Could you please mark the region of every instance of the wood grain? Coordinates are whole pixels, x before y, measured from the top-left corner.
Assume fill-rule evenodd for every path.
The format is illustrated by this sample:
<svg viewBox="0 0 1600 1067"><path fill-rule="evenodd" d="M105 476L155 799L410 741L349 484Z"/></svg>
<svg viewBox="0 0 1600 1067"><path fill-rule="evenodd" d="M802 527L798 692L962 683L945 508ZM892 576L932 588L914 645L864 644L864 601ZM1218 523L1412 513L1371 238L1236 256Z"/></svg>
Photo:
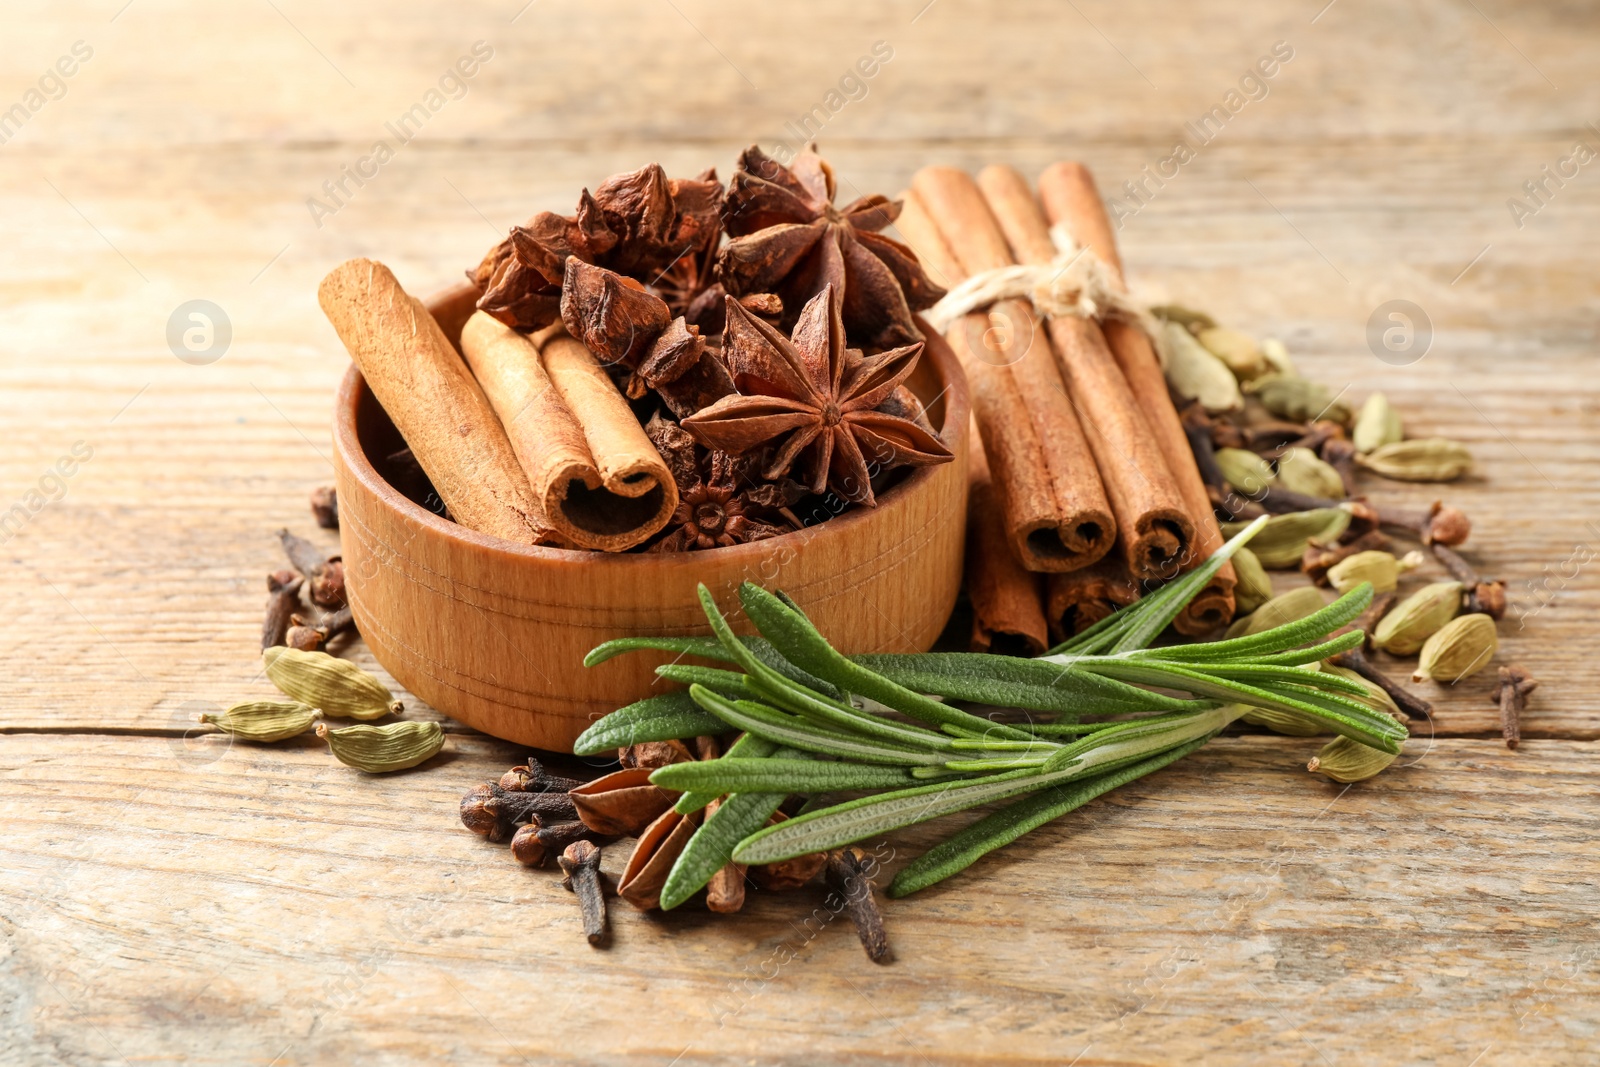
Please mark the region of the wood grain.
<svg viewBox="0 0 1600 1067"><path fill-rule="evenodd" d="M999 1063L1574 1064L1592 1061L1600 1007L1592 868L1600 678L1592 643L1600 521L1600 389L1591 375L1600 295L1600 172L1586 166L1518 227L1506 202L1594 133L1600 86L1591 75L1600 19L1584 5L1312 3L1303 7L1161 0L864 5L822 0L794 11L713 0L427 4L19 2L6 6L1 111L81 38L95 55L0 148L0 516L34 491L52 499L0 534L0 801L7 819L0 873L0 1060L8 1064L359 1062ZM1382 388L1418 431L1461 438L1479 458L1473 478L1444 488L1369 484L1397 502L1446 497L1476 520L1468 558L1512 583L1502 654L1540 676L1517 754L1499 748L1487 675L1435 692L1439 740L1420 763L1340 794L1299 771L1310 742L1232 738L993 857L985 871L891 907L897 964L873 969L840 927L804 938L802 897L758 896L740 920L620 918L618 947L599 957L576 943L576 909L562 891L454 826L458 793L524 754L451 726L450 754L398 779L362 780L311 747L192 754L180 737L199 711L268 691L252 654L280 525L336 545L307 519L305 493L331 480L331 398L348 361L314 304L317 280L349 256L379 257L420 292L472 266L509 225L540 209L570 210L576 189L654 159L679 176L780 141L881 39L894 55L820 130L844 198L902 188L921 165L1007 163L1030 175L1059 158L1083 159L1128 208L1118 238L1136 292L1205 308L1231 326L1283 338L1304 370L1355 400ZM467 88L319 226L306 206L481 38L495 50ZM1140 205L1125 192L1280 39L1296 50L1268 87ZM1397 297L1424 307L1435 332L1427 357L1404 367L1379 362L1367 346L1368 317ZM175 360L164 336L173 309L203 297L232 318L232 347L208 367ZM80 441L92 452L59 487L46 473ZM905 833L892 842L909 856L928 839ZM763 981L782 945L795 957Z"/></svg>
<svg viewBox="0 0 1600 1067"><path fill-rule="evenodd" d="M7 1015L0 1052L6 1063L214 1062L300 1064L342 1062L732 1063L1141 1064L1367 1063L1380 1048L1409 1063L1466 1063L1490 1045L1498 1062L1579 1063L1592 1052L1600 993L1591 862L1600 774L1590 742L1528 742L1518 754L1471 740L1441 741L1375 781L1345 790L1301 769L1316 740L1228 739L1048 827L940 887L884 907L897 962L885 968L867 962L847 922L830 918L820 888L750 895L745 913L719 918L698 906L650 919L617 902L608 952L584 945L575 903L554 872L527 870L455 823L457 793L508 765L518 750L472 738L452 738L446 753L411 773L370 780L334 763L316 743L268 748L199 740L23 737L0 749L0 816L7 826L0 886L8 901L0 984ZM925 828L876 845L891 872L933 839Z"/></svg>

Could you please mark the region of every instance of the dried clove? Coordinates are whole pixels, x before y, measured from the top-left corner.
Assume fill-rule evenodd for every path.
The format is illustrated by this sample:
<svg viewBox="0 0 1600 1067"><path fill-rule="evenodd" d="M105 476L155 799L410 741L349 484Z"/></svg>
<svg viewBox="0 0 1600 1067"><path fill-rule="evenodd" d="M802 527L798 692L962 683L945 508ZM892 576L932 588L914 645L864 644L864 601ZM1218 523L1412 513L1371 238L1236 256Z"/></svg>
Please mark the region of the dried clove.
<svg viewBox="0 0 1600 1067"><path fill-rule="evenodd" d="M300 605L300 592L305 579L292 571L284 570L268 574L267 584L270 594L262 630L262 650L284 644L287 632Z"/></svg>
<svg viewBox="0 0 1600 1067"><path fill-rule="evenodd" d="M473 832L495 842L505 841L513 835L517 826L527 822L535 816L564 821L576 819L576 809L568 795L559 791L527 792L506 790L496 783L485 782L475 786L463 795L460 804L460 814L463 825Z"/></svg>
<svg viewBox="0 0 1600 1067"><path fill-rule="evenodd" d="M1497 684L1490 697L1490 703L1498 703L1500 709L1502 733L1506 746L1510 749L1517 749L1520 743L1520 715L1525 710L1528 696L1539 684L1526 669L1516 664L1499 666Z"/></svg>
<svg viewBox="0 0 1600 1067"><path fill-rule="evenodd" d="M600 871L601 849L589 840L578 840L567 846L558 859L558 863L564 873L563 886L577 896L581 911L584 931L590 945L600 947L606 939L607 931L606 906Z"/></svg>
<svg viewBox="0 0 1600 1067"><path fill-rule="evenodd" d="M1383 689L1406 716L1412 719L1425 719L1431 717L1431 703L1416 696L1371 664L1362 649L1358 647L1328 658L1327 662L1350 670Z"/></svg>
<svg viewBox="0 0 1600 1067"><path fill-rule="evenodd" d="M1464 613L1483 613L1497 620L1504 617L1506 606L1505 582L1501 580L1484 581L1476 571L1461 555L1445 544L1435 541L1428 546L1434 555L1450 574L1461 583L1466 595Z"/></svg>
<svg viewBox="0 0 1600 1067"><path fill-rule="evenodd" d="M302 651L321 651L326 644L327 633L298 614L293 614L290 619L291 624L288 628L281 643L290 648Z"/></svg>
<svg viewBox="0 0 1600 1067"><path fill-rule="evenodd" d="M1323 442L1319 451L1320 458L1338 473L1344 485L1344 492L1347 497L1356 495L1355 471L1356 467L1355 459L1356 449L1352 442L1342 436L1331 436Z"/></svg>
<svg viewBox="0 0 1600 1067"><path fill-rule="evenodd" d="M1385 506L1379 509L1379 517L1382 525L1406 531L1423 544L1429 546L1436 544L1451 546L1460 545L1468 539L1471 529L1471 520L1458 509L1443 505L1441 501L1435 501L1427 510L1418 510Z"/></svg>
<svg viewBox="0 0 1600 1067"><path fill-rule="evenodd" d="M311 600L322 607L335 608L345 605L343 564L340 555L326 556L311 542L291 533L286 529L280 529L278 536L290 563L308 580Z"/></svg>
<svg viewBox="0 0 1600 1067"><path fill-rule="evenodd" d="M320 528L334 530L339 528L338 510L336 489L331 486L322 486L312 491L309 498L310 508L317 524Z"/></svg>
<svg viewBox="0 0 1600 1067"><path fill-rule="evenodd" d="M512 838L510 848L513 856L518 862L531 866L543 866L551 855L558 855L569 846L579 840L590 840L595 836L593 831L578 821L546 822L537 815L533 815L529 822L518 828Z"/></svg>
<svg viewBox="0 0 1600 1067"><path fill-rule="evenodd" d="M510 792L539 792L552 791L565 792L586 784L580 780L550 774L537 759L530 757L526 764L511 768L499 780L500 788Z"/></svg>
<svg viewBox="0 0 1600 1067"><path fill-rule="evenodd" d="M876 963L887 963L892 958L873 884L863 861L865 854L858 848L852 846L831 851L828 855L826 876L829 886L840 895L849 911L863 948L869 959Z"/></svg>

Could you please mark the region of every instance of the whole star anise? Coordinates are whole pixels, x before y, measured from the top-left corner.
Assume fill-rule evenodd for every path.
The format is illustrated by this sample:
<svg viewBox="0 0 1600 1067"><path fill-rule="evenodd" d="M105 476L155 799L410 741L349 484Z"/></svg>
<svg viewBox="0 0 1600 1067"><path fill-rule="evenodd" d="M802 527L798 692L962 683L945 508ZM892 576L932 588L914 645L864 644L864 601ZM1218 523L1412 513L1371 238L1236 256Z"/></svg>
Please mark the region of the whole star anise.
<svg viewBox="0 0 1600 1067"><path fill-rule="evenodd" d="M875 409L889 399L914 368L923 348L921 341L868 357L847 349L840 303L832 283L805 305L789 339L729 298L726 303L727 326L723 339L723 354L739 395L726 396L680 423L704 446L738 455L771 443L777 445L762 477L776 479L798 469L798 480L815 493L827 488L848 501L875 506L870 480L874 469L943 463L954 457L936 436L909 419Z"/></svg>
<svg viewBox="0 0 1600 1067"><path fill-rule="evenodd" d="M851 337L874 348L904 345L921 339L911 312L932 306L945 292L926 276L914 251L877 232L896 219L901 205L880 195L861 197L841 209L834 207L835 181L831 167L809 147L787 169L753 145L744 152L723 203L723 225L734 239L722 249L717 262L718 278L726 291L735 296L775 292L792 312L831 283L843 296L843 320Z"/></svg>

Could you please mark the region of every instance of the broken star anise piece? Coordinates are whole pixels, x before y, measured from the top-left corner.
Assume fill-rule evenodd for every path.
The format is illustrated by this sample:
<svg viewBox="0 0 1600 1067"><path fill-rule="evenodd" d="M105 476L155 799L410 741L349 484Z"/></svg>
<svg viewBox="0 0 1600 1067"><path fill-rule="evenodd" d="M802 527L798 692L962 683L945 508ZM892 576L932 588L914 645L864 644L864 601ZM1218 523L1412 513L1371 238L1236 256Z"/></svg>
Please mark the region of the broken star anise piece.
<svg viewBox="0 0 1600 1067"><path fill-rule="evenodd" d="M726 397L682 420L682 426L707 447L739 455L770 443L778 444L762 476L774 480L797 469L799 480L815 493L827 488L848 501L875 506L870 480L875 472L904 465L922 466L946 462L954 457L937 437L907 418L876 410L915 368L923 347L920 342L864 358L847 351L839 301L831 283L805 305L789 339L731 299L726 302L727 328L723 338L725 359L739 394Z"/></svg>
<svg viewBox="0 0 1600 1067"><path fill-rule="evenodd" d="M864 196L841 208L834 208L835 180L830 166L808 146L788 169L752 146L744 152L723 203L723 223L733 240L721 250L716 265L723 288L734 297L774 291L791 312L831 283L842 293L844 323L852 338L877 348L904 345L921 339L911 313L932 306L945 293L926 274L912 250L877 232L896 219L901 205L880 195Z"/></svg>
<svg viewBox="0 0 1600 1067"><path fill-rule="evenodd" d="M676 551L730 546L773 537L788 532L787 527L765 522L749 514L747 503L733 486L702 481L681 494L679 504L671 519L674 529L653 548L660 551Z"/></svg>

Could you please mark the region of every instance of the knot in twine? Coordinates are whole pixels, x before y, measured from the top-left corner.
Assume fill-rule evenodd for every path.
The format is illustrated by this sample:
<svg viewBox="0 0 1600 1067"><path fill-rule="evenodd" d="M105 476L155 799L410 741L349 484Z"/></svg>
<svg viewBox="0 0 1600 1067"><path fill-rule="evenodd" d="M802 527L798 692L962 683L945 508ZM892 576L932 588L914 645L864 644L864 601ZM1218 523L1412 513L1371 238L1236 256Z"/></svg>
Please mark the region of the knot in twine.
<svg viewBox="0 0 1600 1067"><path fill-rule="evenodd" d="M1161 332L1157 318L1124 291L1107 266L1088 248L1078 245L1064 225L1058 223L1050 229L1050 238L1058 253L1048 264L1003 266L975 274L953 288L924 315L928 322L942 334L960 317L1006 299L1027 299L1039 313L1051 316L1072 316L1100 321L1113 318L1133 323L1149 335L1160 353Z"/></svg>

